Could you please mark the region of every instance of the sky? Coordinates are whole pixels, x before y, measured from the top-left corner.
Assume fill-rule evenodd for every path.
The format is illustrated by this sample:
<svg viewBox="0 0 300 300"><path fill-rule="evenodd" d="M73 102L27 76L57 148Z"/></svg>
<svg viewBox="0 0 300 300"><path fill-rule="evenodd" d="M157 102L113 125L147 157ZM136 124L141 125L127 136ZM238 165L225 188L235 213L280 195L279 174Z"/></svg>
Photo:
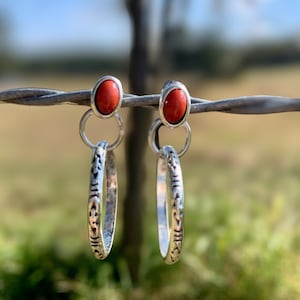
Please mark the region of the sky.
<svg viewBox="0 0 300 300"><path fill-rule="evenodd" d="M68 53L82 51L109 54L129 54L131 39L131 30L129 18L122 0L51 0L46 1L36 0L0 0L0 18L4 19L7 24L9 43L13 51L18 54L32 56L63 52ZM171 16L172 25L184 23L189 35L199 37L209 29L215 29L220 31L224 40L234 44L249 44L259 41L287 38L291 37L297 39L300 34L300 1L294 0L173 0L174 6ZM162 0L153 0L149 11L150 15L152 35L153 39L158 35L161 18ZM222 5L217 6L217 2Z"/></svg>

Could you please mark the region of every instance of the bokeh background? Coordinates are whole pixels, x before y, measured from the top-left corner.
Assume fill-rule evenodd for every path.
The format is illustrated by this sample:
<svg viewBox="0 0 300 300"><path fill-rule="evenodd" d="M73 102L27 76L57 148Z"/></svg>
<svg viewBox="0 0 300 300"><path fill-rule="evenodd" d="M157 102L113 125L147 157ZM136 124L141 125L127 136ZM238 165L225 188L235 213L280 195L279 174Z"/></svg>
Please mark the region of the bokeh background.
<svg viewBox="0 0 300 300"><path fill-rule="evenodd" d="M116 150L120 189L120 209L113 251L106 261L98 261L93 258L88 244L86 206L88 191L91 150L80 141L78 127L80 118L87 108L67 105L53 107L33 107L2 104L0 112L0 297L7 299L300 299L300 226L299 211L300 187L299 138L300 118L297 112L272 115L234 115L219 113L196 114L189 117L193 135L192 145L182 161L185 189L185 236L183 253L179 263L173 266L165 265L159 254L156 223L155 198L155 155L148 149L146 156L146 201L143 213L144 235L139 283L134 284L122 253L122 201L124 197L126 182L124 144ZM185 84L193 96L214 100L233 96L264 94L296 97L300 96L300 18L300 2L289 0L203 0L155 0L149 2L149 38L147 46L149 50L148 93L158 93L166 79L177 79ZM121 0L28 1L0 0L0 90L22 87L45 87L67 91L92 88L99 76L110 74L120 78L125 91L129 93L128 86L129 61L133 33L125 2ZM113 122L93 120L88 127L89 134L95 139L113 140L117 133ZM180 148L185 138L183 132L179 130L163 133L162 141ZM126 120L129 110L122 108L121 114Z"/></svg>

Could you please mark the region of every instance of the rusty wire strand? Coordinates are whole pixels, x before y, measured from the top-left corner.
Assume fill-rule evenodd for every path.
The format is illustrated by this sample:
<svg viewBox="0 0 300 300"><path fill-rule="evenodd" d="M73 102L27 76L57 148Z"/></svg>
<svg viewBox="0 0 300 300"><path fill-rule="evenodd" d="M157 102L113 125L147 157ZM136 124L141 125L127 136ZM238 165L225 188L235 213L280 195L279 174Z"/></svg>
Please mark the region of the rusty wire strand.
<svg viewBox="0 0 300 300"><path fill-rule="evenodd" d="M255 95L253 96L244 96L232 98L227 98L213 101L194 97L191 97L192 104L190 113L194 113L213 112L215 111L238 114L264 114L285 112L294 111L300 111L300 98L292 98L276 96L262 95ZM36 88L18 88L20 89L15 89L0 91L0 103L40 106L46 106L62 104L71 104L89 106L90 102L91 90L83 90L67 92L56 90ZM158 106L160 94L138 96L130 94L124 94L122 103L122 107L140 107L155 108Z"/></svg>

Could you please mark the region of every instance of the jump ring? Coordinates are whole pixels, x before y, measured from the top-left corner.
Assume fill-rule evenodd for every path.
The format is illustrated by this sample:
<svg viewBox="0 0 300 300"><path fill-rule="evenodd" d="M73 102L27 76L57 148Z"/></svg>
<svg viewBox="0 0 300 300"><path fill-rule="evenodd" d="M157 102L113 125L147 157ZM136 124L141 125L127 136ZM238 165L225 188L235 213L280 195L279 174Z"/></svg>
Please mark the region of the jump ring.
<svg viewBox="0 0 300 300"><path fill-rule="evenodd" d="M117 211L117 194L118 190L117 177L117 173L114 160L114 155L112 151L108 151L108 143L105 141L101 141L94 148L91 170L90 187L88 206L88 228L90 244L95 257L99 259L105 259L111 250L114 236ZM102 209L104 196L103 195L103 189L104 169L106 176L106 199L105 218L103 215L103 211ZM102 225L103 221L104 219L104 226Z"/></svg>
<svg viewBox="0 0 300 300"><path fill-rule="evenodd" d="M161 146L157 145L156 138L157 133L158 135L158 130L163 124L163 123L160 118L159 118L155 120L151 126L148 133L148 142L150 146L155 153L159 153L160 151L160 147ZM185 143L183 147L178 153L178 157L181 157L188 149L190 145L191 141L191 129L188 123L189 122L184 122L183 125L187 134Z"/></svg>
<svg viewBox="0 0 300 300"><path fill-rule="evenodd" d="M158 232L160 253L167 264L172 264L178 261L182 249L183 235L183 221L184 199L183 181L181 168L179 158L175 150L172 146L163 146L160 151L157 163L157 181L156 185L157 199L157 210ZM170 195L167 202L167 190L168 192L167 181L170 185ZM172 217L169 224L168 216ZM168 212L169 208L171 210L170 215ZM169 176L169 180L167 180L167 176Z"/></svg>
<svg viewBox="0 0 300 300"><path fill-rule="evenodd" d="M93 149L96 147L96 144L93 144L88 138L85 132L86 123L89 117L94 114L92 109L89 109L82 117L80 123L79 130L81 138L86 145ZM117 138L114 143L108 145L107 148L108 151L115 149L122 141L124 137L124 130L123 123L122 119L120 115L116 113L114 116L115 119L119 128L119 133Z"/></svg>

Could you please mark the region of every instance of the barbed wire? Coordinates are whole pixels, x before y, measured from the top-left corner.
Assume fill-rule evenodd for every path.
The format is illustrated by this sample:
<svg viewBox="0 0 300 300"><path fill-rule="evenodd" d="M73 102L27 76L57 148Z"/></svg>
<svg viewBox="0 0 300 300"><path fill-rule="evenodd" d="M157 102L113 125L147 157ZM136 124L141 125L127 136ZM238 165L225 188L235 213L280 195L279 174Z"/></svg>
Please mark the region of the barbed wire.
<svg viewBox="0 0 300 300"><path fill-rule="evenodd" d="M285 112L296 111L300 111L300 98L291 98L278 96L262 95L256 95L252 96L245 96L215 100L209 100L195 97L191 97L191 113L216 112L222 112L238 114L265 114ZM57 90L37 88L20 88L0 91L0 103L39 106L46 106L62 104L70 104L88 106L90 105L91 90L82 90L69 92L65 92ZM158 106L160 94L156 94L139 96L125 93L122 102L122 107L143 107L155 109Z"/></svg>

